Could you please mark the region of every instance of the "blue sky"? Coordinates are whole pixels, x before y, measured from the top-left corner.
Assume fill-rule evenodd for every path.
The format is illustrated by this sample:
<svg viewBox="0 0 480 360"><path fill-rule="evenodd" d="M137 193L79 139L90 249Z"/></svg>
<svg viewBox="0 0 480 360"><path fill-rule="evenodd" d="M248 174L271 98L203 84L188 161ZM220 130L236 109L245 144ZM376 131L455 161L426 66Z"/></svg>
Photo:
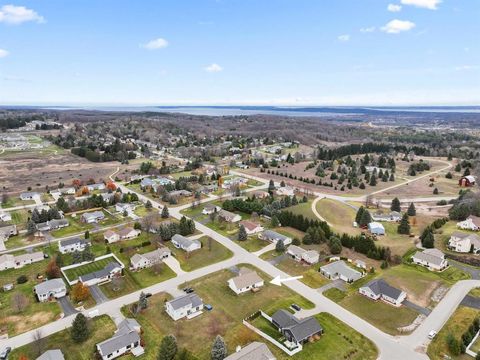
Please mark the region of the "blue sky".
<svg viewBox="0 0 480 360"><path fill-rule="evenodd" d="M149 1L119 0L36 0L30 1L0 0L0 104L239 104L318 105L480 105L480 1L474 0L176 0Z"/></svg>

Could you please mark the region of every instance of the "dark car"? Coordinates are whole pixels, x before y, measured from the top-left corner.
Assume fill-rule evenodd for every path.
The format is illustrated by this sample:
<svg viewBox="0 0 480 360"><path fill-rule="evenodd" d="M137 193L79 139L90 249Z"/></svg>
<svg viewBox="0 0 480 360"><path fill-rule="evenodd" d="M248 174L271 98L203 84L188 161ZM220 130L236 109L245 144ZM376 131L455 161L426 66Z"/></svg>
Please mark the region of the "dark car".
<svg viewBox="0 0 480 360"><path fill-rule="evenodd" d="M296 304L292 304L291 307L293 309L296 311L298 311L302 310L300 306Z"/></svg>
<svg viewBox="0 0 480 360"><path fill-rule="evenodd" d="M188 294L193 293L194 291L194 289L190 287L187 287L183 289L184 292Z"/></svg>
<svg viewBox="0 0 480 360"><path fill-rule="evenodd" d="M11 351L11 347L7 347L3 349L0 353L0 359L3 360L7 359L9 354Z"/></svg>
<svg viewBox="0 0 480 360"><path fill-rule="evenodd" d="M152 295L152 293L146 293L145 296L147 298L151 297Z"/></svg>

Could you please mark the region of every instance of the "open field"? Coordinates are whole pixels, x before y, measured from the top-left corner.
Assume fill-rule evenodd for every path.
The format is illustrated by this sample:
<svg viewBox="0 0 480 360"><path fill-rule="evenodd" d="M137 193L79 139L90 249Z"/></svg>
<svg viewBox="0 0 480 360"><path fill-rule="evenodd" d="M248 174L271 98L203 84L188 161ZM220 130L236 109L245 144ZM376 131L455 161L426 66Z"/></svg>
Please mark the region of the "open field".
<svg viewBox="0 0 480 360"><path fill-rule="evenodd" d="M78 344L73 341L70 336L70 329L66 329L45 338L45 350L50 349L60 349L67 359L78 360L90 360L95 358L94 354L96 349L95 344L107 339L107 338L111 337L116 329L114 322L107 316L100 316L89 321L90 331L90 337L83 343ZM27 359L34 359L39 355L36 351L34 344L30 344L14 350L8 358L12 360L18 360L24 355Z"/></svg>
<svg viewBox="0 0 480 360"><path fill-rule="evenodd" d="M341 233L345 233L349 234L354 235L360 234L361 230L352 226L353 222L355 221L356 211L351 207L338 201L330 199L323 199L318 201L316 205L316 209L321 216L331 224L334 231Z"/></svg>

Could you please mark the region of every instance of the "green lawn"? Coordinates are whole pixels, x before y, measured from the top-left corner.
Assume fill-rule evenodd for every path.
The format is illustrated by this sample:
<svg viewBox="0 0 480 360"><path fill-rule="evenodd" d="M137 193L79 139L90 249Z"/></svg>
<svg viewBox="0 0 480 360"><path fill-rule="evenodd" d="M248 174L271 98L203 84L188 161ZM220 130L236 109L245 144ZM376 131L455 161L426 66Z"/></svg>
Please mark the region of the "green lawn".
<svg viewBox="0 0 480 360"><path fill-rule="evenodd" d="M45 350L50 349L60 349L67 359L76 360L90 360L95 358L96 344L112 336L116 328L115 323L107 316L105 315L89 320L90 335L86 342L79 344L73 342L70 336L70 329L66 329L45 338ZM35 359L38 355L33 345L26 345L12 351L12 352L8 359L15 360L19 360L22 355L29 359Z"/></svg>
<svg viewBox="0 0 480 360"><path fill-rule="evenodd" d="M100 285L100 288L105 295L110 299L111 299L126 295L140 289L140 286L135 280L130 272L124 270L124 275L119 280L120 284L118 288L114 287L117 286L114 282L110 282ZM158 282L162 281L160 278Z"/></svg>
<svg viewBox="0 0 480 360"><path fill-rule="evenodd" d="M355 219L356 211L351 207L345 204L335 200L329 199L323 199L318 201L316 205L316 209L321 216L331 224L335 231L342 233L355 234L359 234L360 230L352 226Z"/></svg>
<svg viewBox="0 0 480 360"><path fill-rule="evenodd" d="M103 269L108 263L112 262L116 262L115 257L110 257L103 259L73 268L65 270L64 272L67 277L70 281L77 279L81 276Z"/></svg>
<svg viewBox="0 0 480 360"><path fill-rule="evenodd" d="M263 248L269 244L269 243L263 240L261 240L256 236L250 236L244 241L236 241L236 243L248 251L253 252L255 252Z"/></svg>
<svg viewBox="0 0 480 360"><path fill-rule="evenodd" d="M189 253L179 249L176 249L170 242L166 242L172 251L172 253L179 262L183 271L192 271L199 268L218 262L225 260L231 257L233 253L223 245L207 236L198 239L202 244L202 248L193 252Z"/></svg>
<svg viewBox="0 0 480 360"><path fill-rule="evenodd" d="M91 230L95 227L91 224L86 224L81 222L80 220L80 216L78 215L74 218L70 216L66 217L69 223L69 226L59 229L51 231L51 235L57 238L59 238L74 234L80 233L84 232L88 230Z"/></svg>
<svg viewBox="0 0 480 360"><path fill-rule="evenodd" d="M311 198L305 203L300 203L297 205L292 206L285 209L285 211L291 212L295 214L300 214L307 218L315 220L319 220L318 219L311 209L313 198Z"/></svg>

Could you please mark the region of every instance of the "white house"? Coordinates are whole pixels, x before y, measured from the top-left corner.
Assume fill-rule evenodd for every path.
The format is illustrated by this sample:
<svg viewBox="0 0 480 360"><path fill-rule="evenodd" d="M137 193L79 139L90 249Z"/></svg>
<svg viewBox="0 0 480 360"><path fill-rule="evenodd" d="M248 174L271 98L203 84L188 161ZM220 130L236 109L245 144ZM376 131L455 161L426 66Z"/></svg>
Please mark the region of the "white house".
<svg viewBox="0 0 480 360"><path fill-rule="evenodd" d="M221 209L218 213L219 218L220 218L227 222L234 223L241 221L242 219L240 215L233 213L223 209Z"/></svg>
<svg viewBox="0 0 480 360"><path fill-rule="evenodd" d="M56 278L54 279L50 279L38 284L34 288L34 292L40 302L45 302L53 298L57 299L66 295L67 290L64 281L60 278Z"/></svg>
<svg viewBox="0 0 480 360"><path fill-rule="evenodd" d="M144 354L144 350L141 344L141 337L140 339L141 328L140 324L134 319L127 318L119 323L117 330L112 337L96 345L97 350L102 360L109 360L114 359L128 353L130 353L136 357Z"/></svg>
<svg viewBox="0 0 480 360"><path fill-rule="evenodd" d="M105 217L103 211L94 211L92 212L87 212L82 214L81 216L81 220L85 223L96 223L99 221L104 219Z"/></svg>
<svg viewBox="0 0 480 360"><path fill-rule="evenodd" d="M40 194L36 192L25 192L20 194L20 199L23 200L33 200L40 197Z"/></svg>
<svg viewBox="0 0 480 360"><path fill-rule="evenodd" d="M134 254L130 260L132 270L138 270L150 267L154 265L162 262L163 260L171 255L170 249L166 247L161 247L153 251L142 254Z"/></svg>
<svg viewBox="0 0 480 360"><path fill-rule="evenodd" d="M117 212L124 213L125 211L128 213L133 212L135 209L135 204L129 203L118 203L114 205Z"/></svg>
<svg viewBox="0 0 480 360"><path fill-rule="evenodd" d="M0 212L0 221L5 221L3 222L11 221L12 219L11 214L7 212Z"/></svg>
<svg viewBox="0 0 480 360"><path fill-rule="evenodd" d="M345 281L343 282L351 283L359 279L363 276L360 272L348 266L344 261L340 260L328 264L323 266L319 268L320 273L329 279L334 280L339 279Z"/></svg>
<svg viewBox="0 0 480 360"><path fill-rule="evenodd" d="M15 268L15 259L14 255L8 254L3 254L5 255L0 255L0 271L10 269Z"/></svg>
<svg viewBox="0 0 480 360"><path fill-rule="evenodd" d="M474 216L475 215L470 215L466 220L459 222L456 224L458 228L465 230L469 230L476 231L480 230L480 217Z"/></svg>
<svg viewBox="0 0 480 360"><path fill-rule="evenodd" d="M246 220L240 222L240 225L243 225L246 231L247 235L253 235L261 232L264 231L263 225L262 227L261 224L252 221Z"/></svg>
<svg viewBox="0 0 480 360"><path fill-rule="evenodd" d="M137 229L135 229L132 227L127 227L122 229L117 232L120 238L120 240L127 240L132 239L137 237L141 234L141 230Z"/></svg>
<svg viewBox="0 0 480 360"><path fill-rule="evenodd" d="M426 267L432 271L439 271L443 270L448 266L448 262L446 258L444 253L437 249L427 249L423 251L417 251L412 257L412 262L419 265Z"/></svg>
<svg viewBox="0 0 480 360"><path fill-rule="evenodd" d="M280 187L276 190L276 194L280 196L294 196L295 194L295 189L292 187L284 186L286 187Z"/></svg>
<svg viewBox="0 0 480 360"><path fill-rule="evenodd" d="M103 183L95 183L97 184L93 184L87 185L87 189L90 191L100 190L104 190L105 188L105 184Z"/></svg>
<svg viewBox="0 0 480 360"><path fill-rule="evenodd" d="M0 227L0 241L3 240L3 241L7 240L10 236L13 236L17 234L17 229L16 225L8 225Z"/></svg>
<svg viewBox="0 0 480 360"><path fill-rule="evenodd" d="M211 204L206 204L202 211L202 214L207 215L209 215L213 213L218 212L221 210L221 207Z"/></svg>
<svg viewBox="0 0 480 360"><path fill-rule="evenodd" d="M65 240L59 241L58 245L59 247L59 251L63 254L67 253L71 253L75 251L84 251L86 247L91 243L86 240L82 239L75 237L77 238L73 238Z"/></svg>
<svg viewBox="0 0 480 360"><path fill-rule="evenodd" d="M406 298L407 294L403 291L398 289L391 286L386 282L382 279L373 280L366 285L359 288L359 293L371 299L376 300L382 300L389 304L399 307Z"/></svg>
<svg viewBox="0 0 480 360"><path fill-rule="evenodd" d="M282 241L284 245L288 245L291 244L292 240L291 238L282 234L276 232L272 230L266 230L264 231L258 235L259 239L263 240L268 241L275 244L279 241Z"/></svg>
<svg viewBox="0 0 480 360"><path fill-rule="evenodd" d="M191 252L197 250L201 248L201 243L199 240L195 239L192 240L185 237L179 234L175 234L172 238L171 241L172 243L176 248L181 249L187 252Z"/></svg>
<svg viewBox="0 0 480 360"><path fill-rule="evenodd" d="M264 285L264 280L254 271L247 268L241 268L238 276L232 278L228 280L228 286L238 295L242 293L250 291L256 289L258 289Z"/></svg>
<svg viewBox="0 0 480 360"><path fill-rule="evenodd" d="M194 293L185 294L166 302L165 305L165 309L168 315L175 321L185 317L192 318L196 316L201 314L204 306L203 301L198 295Z"/></svg>
<svg viewBox="0 0 480 360"><path fill-rule="evenodd" d="M121 275L123 267L123 265L113 261L107 264L103 269L90 273L80 276L78 280L87 286L90 286L103 283L110 281L115 277Z"/></svg>
<svg viewBox="0 0 480 360"><path fill-rule="evenodd" d="M298 246L294 245L290 245L287 249L287 254L291 256L294 260L301 262L302 261L311 265L311 264L315 264L319 262L319 252L314 250L306 250Z"/></svg>
<svg viewBox="0 0 480 360"><path fill-rule="evenodd" d="M387 214L381 213L375 213L371 215L373 221L380 222L380 221L387 222L397 222L401 220L402 214L398 212L394 211L391 212Z"/></svg>
<svg viewBox="0 0 480 360"><path fill-rule="evenodd" d="M109 243L113 243L119 241L120 241L120 235L116 232L114 230L108 229L104 234L104 240Z"/></svg>
<svg viewBox="0 0 480 360"><path fill-rule="evenodd" d="M21 268L26 265L41 261L45 259L43 251L37 251L39 252L28 253L17 255L8 254L0 255L0 271L14 268L17 269Z"/></svg>
<svg viewBox="0 0 480 360"><path fill-rule="evenodd" d="M471 233L465 233L457 231L452 233L447 246L450 250L463 253L467 253L471 251L476 254L480 253L480 238L478 235Z"/></svg>
<svg viewBox="0 0 480 360"><path fill-rule="evenodd" d="M377 222L370 222L368 225L368 229L371 234L378 235L385 235L385 229L383 225L381 223Z"/></svg>

